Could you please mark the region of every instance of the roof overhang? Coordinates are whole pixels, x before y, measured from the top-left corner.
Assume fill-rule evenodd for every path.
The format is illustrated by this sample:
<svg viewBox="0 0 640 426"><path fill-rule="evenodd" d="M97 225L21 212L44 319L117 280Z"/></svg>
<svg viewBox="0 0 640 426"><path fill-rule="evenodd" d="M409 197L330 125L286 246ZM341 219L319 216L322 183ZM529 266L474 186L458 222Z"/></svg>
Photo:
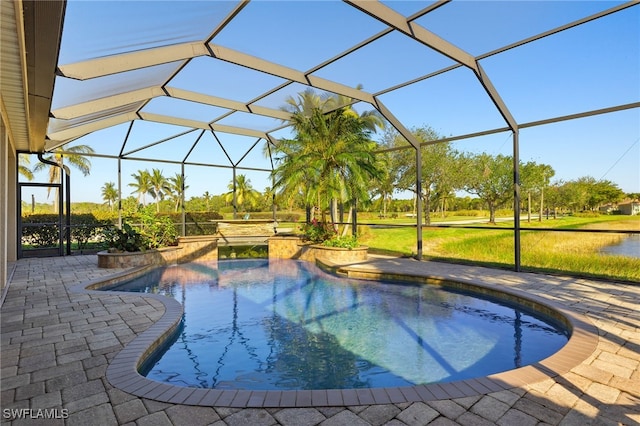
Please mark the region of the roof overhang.
<svg viewBox="0 0 640 426"><path fill-rule="evenodd" d="M0 77L2 112L3 120L6 124L10 142L16 151L44 152L49 112L52 100L55 71L60 44L65 6L66 2L55 0L50 1L16 0L2 2L0 8L2 23L0 38Z"/></svg>

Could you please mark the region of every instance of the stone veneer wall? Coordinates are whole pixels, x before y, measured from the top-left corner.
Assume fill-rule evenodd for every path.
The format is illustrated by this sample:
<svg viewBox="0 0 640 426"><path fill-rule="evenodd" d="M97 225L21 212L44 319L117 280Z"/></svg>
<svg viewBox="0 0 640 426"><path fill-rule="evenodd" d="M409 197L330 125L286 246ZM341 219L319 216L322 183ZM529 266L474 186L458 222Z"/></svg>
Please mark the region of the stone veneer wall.
<svg viewBox="0 0 640 426"><path fill-rule="evenodd" d="M303 243L301 238L296 236L276 236L268 239L269 259L298 259L313 262L317 259L322 259L337 264L351 263L366 260L368 256L368 247L363 246L352 249L329 247L318 245Z"/></svg>
<svg viewBox="0 0 640 426"><path fill-rule="evenodd" d="M207 235L202 236L178 237L178 247L182 249L178 257L177 263L184 263L194 261L207 261L218 260L218 237Z"/></svg>
<svg viewBox="0 0 640 426"><path fill-rule="evenodd" d="M197 261L212 261L218 259L218 238L213 236L194 236L190 237L180 237L178 240L178 246L140 252L111 253L104 251L98 253L98 267L103 268L126 268L150 265L167 265Z"/></svg>

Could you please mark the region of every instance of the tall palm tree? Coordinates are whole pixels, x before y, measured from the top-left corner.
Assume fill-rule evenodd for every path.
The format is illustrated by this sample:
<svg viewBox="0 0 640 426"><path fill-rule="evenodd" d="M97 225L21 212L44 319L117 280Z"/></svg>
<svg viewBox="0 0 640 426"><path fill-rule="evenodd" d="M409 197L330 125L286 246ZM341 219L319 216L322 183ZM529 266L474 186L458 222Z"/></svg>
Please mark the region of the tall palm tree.
<svg viewBox="0 0 640 426"><path fill-rule="evenodd" d="M276 155L275 160L281 169L279 173L274 170L274 177L279 176L284 180L278 184L274 184L274 190L278 190L277 194L291 205L294 199L301 196L305 203L307 221L312 220L315 209L310 208L315 205L320 206L319 196L311 178L312 171L304 168L304 164L296 164L291 160L300 155L303 145L297 140L280 140L278 145L272 147L267 144L263 147L266 155L269 149ZM310 117L315 110L328 111L330 107L327 95L318 95L313 89L309 88L294 97L290 96L285 99L285 104L280 109L291 114L291 116ZM293 120L282 120L291 124Z"/></svg>
<svg viewBox="0 0 640 426"><path fill-rule="evenodd" d="M102 197L108 205L110 210L113 211L113 206L118 198L118 192L115 186L115 183L111 182L107 182L101 189Z"/></svg>
<svg viewBox="0 0 640 426"><path fill-rule="evenodd" d="M164 177L161 170L154 168L150 174L150 178L149 182L151 186L149 192L155 200L156 208L156 212L160 212L160 202L170 191L169 181Z"/></svg>
<svg viewBox="0 0 640 426"><path fill-rule="evenodd" d="M381 118L375 112L359 115L351 106L352 99L338 96L320 97L305 91L296 99L288 99L285 109L293 113L289 121L297 135L293 139L281 141L274 149L281 155L274 171L276 188L306 187L305 194L306 201L321 206L330 206L331 220L335 227L337 220L337 204L368 196L369 181L379 177L384 169L373 153L376 145L371 139L371 133L382 124Z"/></svg>
<svg viewBox="0 0 640 426"><path fill-rule="evenodd" d="M142 203L143 206L146 206L146 194L150 192L151 188L150 175L149 171L145 169L146 170L139 170L138 172L131 175L135 181L127 185L134 188L131 194L137 194L137 202L138 204Z"/></svg>
<svg viewBox="0 0 640 426"><path fill-rule="evenodd" d="M236 207L246 211L247 203L250 207L254 205L260 200L260 193L252 187L250 179L247 179L245 175L241 174L236 176L235 189L235 195ZM230 191L225 194L225 202L233 202L234 198L234 183L232 182L227 186Z"/></svg>
<svg viewBox="0 0 640 426"><path fill-rule="evenodd" d="M183 198L185 190L189 187L185 185L185 177L179 173L174 173L176 174L168 179L168 183L169 193L174 205L175 212L177 212L182 204Z"/></svg>
<svg viewBox="0 0 640 426"><path fill-rule="evenodd" d="M40 162L34 166L33 171L37 172L48 167L49 183L61 183L61 168L67 163L80 171L85 176L90 175L91 161L84 155L94 153L94 149L87 145L79 145L63 149L59 147L43 158L58 165L56 166ZM55 193L54 208L57 212L58 208L59 188L55 188ZM47 193L49 195L52 187L49 187Z"/></svg>

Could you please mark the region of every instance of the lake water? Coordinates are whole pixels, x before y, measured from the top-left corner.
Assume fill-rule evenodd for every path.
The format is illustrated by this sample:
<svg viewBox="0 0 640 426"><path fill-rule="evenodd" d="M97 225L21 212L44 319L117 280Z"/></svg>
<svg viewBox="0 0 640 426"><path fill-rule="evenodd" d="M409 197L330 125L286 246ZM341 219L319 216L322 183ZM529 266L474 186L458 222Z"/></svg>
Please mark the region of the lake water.
<svg viewBox="0 0 640 426"><path fill-rule="evenodd" d="M616 255L620 255L632 257L640 258L640 234L632 234L627 237L617 244L605 247L601 251L602 253Z"/></svg>

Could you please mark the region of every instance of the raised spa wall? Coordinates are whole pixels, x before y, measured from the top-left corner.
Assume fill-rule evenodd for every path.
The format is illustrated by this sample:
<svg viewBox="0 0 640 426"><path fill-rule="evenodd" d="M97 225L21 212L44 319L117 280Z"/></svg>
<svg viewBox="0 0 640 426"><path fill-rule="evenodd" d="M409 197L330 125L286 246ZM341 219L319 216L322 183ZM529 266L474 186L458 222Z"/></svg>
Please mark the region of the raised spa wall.
<svg viewBox="0 0 640 426"><path fill-rule="evenodd" d="M172 247L168 247L155 250L148 250L144 252L131 252L111 253L104 251L98 253L98 267L103 268L126 268L150 265L167 265L191 262L196 261L218 261L218 236L190 236L188 237L178 237L178 246Z"/></svg>
<svg viewBox="0 0 640 426"><path fill-rule="evenodd" d="M268 250L270 259L297 259L314 262L318 259L327 261L337 264L343 264L356 262L366 260L368 255L368 247L362 246L351 249L345 248L327 247L322 245L306 243L298 236L276 236L268 239Z"/></svg>
<svg viewBox="0 0 640 426"><path fill-rule="evenodd" d="M140 252L132 252L110 253L106 251L98 252L98 268L127 268L151 265L167 265L199 261L209 261L218 260L218 236L192 236L178 238L178 246ZM313 262L317 259L324 260L336 264L346 264L366 260L368 255L368 248L364 246L351 249L330 247L306 243L298 236L276 236L268 239L268 250L270 259L298 259Z"/></svg>

